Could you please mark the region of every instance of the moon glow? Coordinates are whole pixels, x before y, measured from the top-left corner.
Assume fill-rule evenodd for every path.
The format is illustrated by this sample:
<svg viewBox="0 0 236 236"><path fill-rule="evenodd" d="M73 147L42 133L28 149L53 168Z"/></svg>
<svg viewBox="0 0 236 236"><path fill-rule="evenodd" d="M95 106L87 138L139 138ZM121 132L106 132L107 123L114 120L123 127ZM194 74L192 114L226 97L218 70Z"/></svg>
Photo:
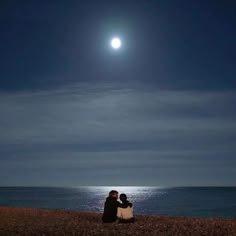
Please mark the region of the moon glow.
<svg viewBox="0 0 236 236"><path fill-rule="evenodd" d="M121 40L118 38L114 38L111 40L111 44L112 48L116 50L120 48L122 43L121 44Z"/></svg>

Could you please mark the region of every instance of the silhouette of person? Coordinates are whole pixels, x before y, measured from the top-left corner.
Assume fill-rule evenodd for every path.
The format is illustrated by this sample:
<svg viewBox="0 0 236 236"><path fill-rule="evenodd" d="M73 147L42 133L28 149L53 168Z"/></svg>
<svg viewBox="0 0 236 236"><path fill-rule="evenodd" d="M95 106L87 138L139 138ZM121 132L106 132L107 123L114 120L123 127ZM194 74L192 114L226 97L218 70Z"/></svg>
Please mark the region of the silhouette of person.
<svg viewBox="0 0 236 236"><path fill-rule="evenodd" d="M118 197L118 192L115 190L113 190L109 192L109 196L106 199L104 206L104 210L102 218L102 221L105 223L111 223L116 221L117 219L117 209L120 205L121 208L121 203L117 201Z"/></svg>
<svg viewBox="0 0 236 236"><path fill-rule="evenodd" d="M122 203L119 207L118 205L117 216L119 220L119 223L134 223L135 217L134 219L133 212L133 207L132 203L130 203L127 199L127 198L126 194L121 194L120 197L120 199Z"/></svg>

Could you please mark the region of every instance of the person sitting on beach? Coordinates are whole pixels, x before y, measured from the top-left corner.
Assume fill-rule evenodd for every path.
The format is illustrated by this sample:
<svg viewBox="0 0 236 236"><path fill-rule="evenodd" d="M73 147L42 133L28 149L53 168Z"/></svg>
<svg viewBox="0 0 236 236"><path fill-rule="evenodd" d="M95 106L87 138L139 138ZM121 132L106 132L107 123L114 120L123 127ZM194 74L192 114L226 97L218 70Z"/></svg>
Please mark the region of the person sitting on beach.
<svg viewBox="0 0 236 236"><path fill-rule="evenodd" d="M117 219L117 209L120 205L121 207L121 203L117 201L118 197L118 192L115 190L113 190L109 192L109 196L106 199L104 207L104 212L102 217L102 221L105 223L111 223L116 221Z"/></svg>
<svg viewBox="0 0 236 236"><path fill-rule="evenodd" d="M132 203L130 203L127 199L127 198L126 194L121 194L120 197L120 199L122 203L118 208L117 213L117 217L119 221L117 222L122 223L134 223L133 209Z"/></svg>

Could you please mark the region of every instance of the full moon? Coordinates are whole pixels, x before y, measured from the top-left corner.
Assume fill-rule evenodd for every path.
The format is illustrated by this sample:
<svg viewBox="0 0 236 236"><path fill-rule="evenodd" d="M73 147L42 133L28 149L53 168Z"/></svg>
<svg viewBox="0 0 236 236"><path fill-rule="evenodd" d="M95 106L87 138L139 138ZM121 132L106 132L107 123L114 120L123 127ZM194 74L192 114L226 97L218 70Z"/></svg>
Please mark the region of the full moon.
<svg viewBox="0 0 236 236"><path fill-rule="evenodd" d="M121 46L121 40L118 38L113 38L111 41L111 45L113 49L119 49Z"/></svg>

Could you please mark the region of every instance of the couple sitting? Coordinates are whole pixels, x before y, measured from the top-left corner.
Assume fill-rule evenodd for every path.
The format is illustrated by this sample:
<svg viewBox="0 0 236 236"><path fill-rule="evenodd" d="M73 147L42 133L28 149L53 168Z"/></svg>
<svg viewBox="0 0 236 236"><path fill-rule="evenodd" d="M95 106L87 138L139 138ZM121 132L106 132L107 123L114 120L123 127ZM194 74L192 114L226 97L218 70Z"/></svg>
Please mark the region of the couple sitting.
<svg viewBox="0 0 236 236"><path fill-rule="evenodd" d="M121 194L120 197L120 201L122 202L117 201L118 197L118 192L115 190L111 190L113 191L110 191L109 195L106 199L104 207L104 212L102 218L103 222L106 223L110 223L115 222L118 218L118 222L121 223L133 223L134 221L133 210L132 203L131 203L127 200L127 196L125 194Z"/></svg>

